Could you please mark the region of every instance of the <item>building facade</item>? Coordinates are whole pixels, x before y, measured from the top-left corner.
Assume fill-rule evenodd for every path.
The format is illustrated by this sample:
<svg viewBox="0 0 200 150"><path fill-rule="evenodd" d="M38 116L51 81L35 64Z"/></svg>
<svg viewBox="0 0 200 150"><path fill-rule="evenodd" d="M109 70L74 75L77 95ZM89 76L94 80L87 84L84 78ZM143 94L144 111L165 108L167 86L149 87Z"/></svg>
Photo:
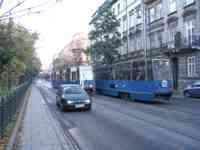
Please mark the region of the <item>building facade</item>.
<svg viewBox="0 0 200 150"><path fill-rule="evenodd" d="M199 66L200 62L200 1L198 0L145 0L144 3L147 14L146 18L147 20L146 29L147 27L147 36L148 58L152 60L158 58L165 58L170 60L170 69L174 87L176 89L182 89L188 84L196 80L200 79L200 70Z"/></svg>
<svg viewBox="0 0 200 150"><path fill-rule="evenodd" d="M167 79L171 79L175 89L180 90L186 86L187 84L196 80L200 79L200 0L107 0L111 6L107 7L107 8L112 10L120 22L120 26L119 31L120 31L123 43L119 50L122 57L113 65L114 71L113 79L119 79L144 80L146 75L148 79L152 80Z"/></svg>
<svg viewBox="0 0 200 150"><path fill-rule="evenodd" d="M78 80L78 68L77 70L78 65L85 64L89 64L89 57L85 52L89 44L89 42L87 34L83 33L76 33L72 38L72 40L54 57L53 62L51 77L54 80Z"/></svg>

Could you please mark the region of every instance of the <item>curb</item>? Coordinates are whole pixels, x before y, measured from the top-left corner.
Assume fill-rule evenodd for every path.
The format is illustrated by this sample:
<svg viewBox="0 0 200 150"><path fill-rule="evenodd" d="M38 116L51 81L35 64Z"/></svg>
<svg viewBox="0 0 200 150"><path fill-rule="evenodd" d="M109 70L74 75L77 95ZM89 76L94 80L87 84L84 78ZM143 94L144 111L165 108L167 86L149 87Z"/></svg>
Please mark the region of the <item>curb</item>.
<svg viewBox="0 0 200 150"><path fill-rule="evenodd" d="M58 116L55 122L54 118L55 120L54 116L57 116L57 113L55 112L51 112L48 108L44 110L46 111L46 112L49 116L50 121L52 122L52 127L56 130L54 130L56 134L59 139L59 141L63 141L61 143L64 150L80 150L80 147L79 146L72 136L69 132L64 130L63 127L63 123L60 122L63 122ZM46 95L44 91L44 89L42 89L41 87L39 88L38 89L42 97L45 102L46 104L47 102L47 97L44 95ZM63 134L59 134L59 132L61 133ZM50 106L46 106L48 107Z"/></svg>
<svg viewBox="0 0 200 150"><path fill-rule="evenodd" d="M24 97L24 101L17 117L17 120L14 128L12 132L11 136L9 140L9 142L5 148L5 150L13 150L17 143L17 139L16 141L18 133L18 132L20 128L22 121L24 117L24 116L27 106L30 94L29 93L32 87L33 86L30 86L27 91Z"/></svg>
<svg viewBox="0 0 200 150"><path fill-rule="evenodd" d="M185 97L182 95L175 95L171 97L174 98L181 100L182 99L186 99L194 101L197 101L200 100L199 98ZM199 102L200 102L200 101L199 101Z"/></svg>

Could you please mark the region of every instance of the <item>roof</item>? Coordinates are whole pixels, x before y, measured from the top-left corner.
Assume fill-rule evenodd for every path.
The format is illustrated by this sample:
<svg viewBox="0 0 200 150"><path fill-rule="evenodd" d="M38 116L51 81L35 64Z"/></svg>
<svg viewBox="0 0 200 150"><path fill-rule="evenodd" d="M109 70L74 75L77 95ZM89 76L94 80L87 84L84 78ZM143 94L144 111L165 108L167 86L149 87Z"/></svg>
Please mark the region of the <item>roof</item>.
<svg viewBox="0 0 200 150"><path fill-rule="evenodd" d="M78 33L76 33L72 38L72 39L60 52L57 57L58 60L54 62L57 64L74 64L79 63L81 64L88 63L87 55L84 52L84 51L88 46L89 44L88 35L82 32Z"/></svg>
<svg viewBox="0 0 200 150"><path fill-rule="evenodd" d="M77 84L63 84L59 86L63 88L66 87L72 87L81 86Z"/></svg>

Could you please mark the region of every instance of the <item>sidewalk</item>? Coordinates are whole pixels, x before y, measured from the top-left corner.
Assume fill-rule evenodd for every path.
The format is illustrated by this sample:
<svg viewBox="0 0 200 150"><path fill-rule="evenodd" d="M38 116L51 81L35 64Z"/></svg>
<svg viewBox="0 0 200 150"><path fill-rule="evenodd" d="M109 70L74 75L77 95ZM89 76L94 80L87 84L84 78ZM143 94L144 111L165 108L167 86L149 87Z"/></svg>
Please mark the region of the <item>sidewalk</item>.
<svg viewBox="0 0 200 150"><path fill-rule="evenodd" d="M184 93L179 92L175 92L172 96L172 100L173 98L181 100L184 99L198 101L199 99L200 98L186 97L182 94Z"/></svg>
<svg viewBox="0 0 200 150"><path fill-rule="evenodd" d="M56 120L52 117L41 95L39 90L35 87L33 86L31 90L31 95L30 95L28 104L26 112L24 119L22 123L22 126L20 134L20 141L18 145L18 149L21 150L64 150L62 149L69 150L68 146L65 141L62 129L60 129L59 125L58 125Z"/></svg>

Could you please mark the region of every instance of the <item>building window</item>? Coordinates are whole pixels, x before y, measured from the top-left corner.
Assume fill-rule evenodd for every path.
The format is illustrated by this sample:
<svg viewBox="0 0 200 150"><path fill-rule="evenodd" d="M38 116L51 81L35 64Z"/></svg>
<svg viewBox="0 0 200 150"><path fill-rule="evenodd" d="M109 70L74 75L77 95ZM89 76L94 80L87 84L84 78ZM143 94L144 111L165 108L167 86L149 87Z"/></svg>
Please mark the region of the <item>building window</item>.
<svg viewBox="0 0 200 150"><path fill-rule="evenodd" d="M160 4L157 4L156 9L156 19L158 19L162 17L162 3L158 3Z"/></svg>
<svg viewBox="0 0 200 150"><path fill-rule="evenodd" d="M193 3L194 3L195 0L185 0L185 6L189 5Z"/></svg>
<svg viewBox="0 0 200 150"><path fill-rule="evenodd" d="M187 71L188 77L195 77L196 75L196 57L194 56L190 57L188 57L187 60Z"/></svg>
<svg viewBox="0 0 200 150"><path fill-rule="evenodd" d="M125 10L127 6L127 0L123 0L123 10Z"/></svg>
<svg viewBox="0 0 200 150"><path fill-rule="evenodd" d="M158 31L151 33L149 37L150 41L149 40L150 44L150 48L161 48L159 47L163 46L164 41L164 37L163 34L164 36L164 31L162 30L160 31Z"/></svg>
<svg viewBox="0 0 200 150"><path fill-rule="evenodd" d="M136 48L137 50L141 50L142 48L142 42L141 35L138 35L136 38Z"/></svg>
<svg viewBox="0 0 200 150"><path fill-rule="evenodd" d="M122 32L121 27L122 29L121 19L119 19L119 22L120 26L118 27L118 31L121 32Z"/></svg>
<svg viewBox="0 0 200 150"><path fill-rule="evenodd" d="M148 10L149 16L149 21L150 23L156 20L161 18L163 14L162 11L163 11L162 8L162 3L161 2L159 3L153 7L149 8L149 12Z"/></svg>
<svg viewBox="0 0 200 150"><path fill-rule="evenodd" d="M176 11L176 0L169 0L170 9L170 13L171 13L175 11Z"/></svg>
<svg viewBox="0 0 200 150"><path fill-rule="evenodd" d="M113 8L113 13L115 16L115 8Z"/></svg>
<svg viewBox="0 0 200 150"><path fill-rule="evenodd" d="M127 30L127 17L125 15L123 18L123 32Z"/></svg>
<svg viewBox="0 0 200 150"><path fill-rule="evenodd" d="M151 33L150 36L150 48L155 48L156 44L155 33Z"/></svg>
<svg viewBox="0 0 200 150"><path fill-rule="evenodd" d="M174 42L175 40L175 36L177 32L177 22L172 22L174 23L170 23L168 27L168 32L169 30L168 34L169 32L168 37L169 37L168 40L170 42Z"/></svg>
<svg viewBox="0 0 200 150"><path fill-rule="evenodd" d="M174 42L175 41L176 29L177 28L170 28L169 31L169 42Z"/></svg>
<svg viewBox="0 0 200 150"><path fill-rule="evenodd" d="M142 21L142 12L140 4L137 8L136 6L136 16L135 17L137 21L137 24L140 24Z"/></svg>
<svg viewBox="0 0 200 150"><path fill-rule="evenodd" d="M135 38L131 39L129 45L130 43L129 47L130 45L130 51L134 51L135 50L134 46L135 44L134 39Z"/></svg>
<svg viewBox="0 0 200 150"><path fill-rule="evenodd" d="M192 40L194 35L195 25L194 26L195 23L194 18L193 20L189 20L185 22L185 37L186 35L185 40L187 41L184 41L188 43L186 44L192 44Z"/></svg>
<svg viewBox="0 0 200 150"><path fill-rule="evenodd" d="M150 8L149 11L149 21L152 22L155 20L156 16L155 13L156 15L155 10L155 8Z"/></svg>
<svg viewBox="0 0 200 150"><path fill-rule="evenodd" d="M131 10L129 13L129 28L133 27L134 25L135 20L134 19L134 10Z"/></svg>
<svg viewBox="0 0 200 150"><path fill-rule="evenodd" d="M164 41L163 38L163 31L158 31L157 34L157 47L161 47L162 46Z"/></svg>
<svg viewBox="0 0 200 150"><path fill-rule="evenodd" d="M119 16L120 13L120 4L118 4L117 7L117 12Z"/></svg>

